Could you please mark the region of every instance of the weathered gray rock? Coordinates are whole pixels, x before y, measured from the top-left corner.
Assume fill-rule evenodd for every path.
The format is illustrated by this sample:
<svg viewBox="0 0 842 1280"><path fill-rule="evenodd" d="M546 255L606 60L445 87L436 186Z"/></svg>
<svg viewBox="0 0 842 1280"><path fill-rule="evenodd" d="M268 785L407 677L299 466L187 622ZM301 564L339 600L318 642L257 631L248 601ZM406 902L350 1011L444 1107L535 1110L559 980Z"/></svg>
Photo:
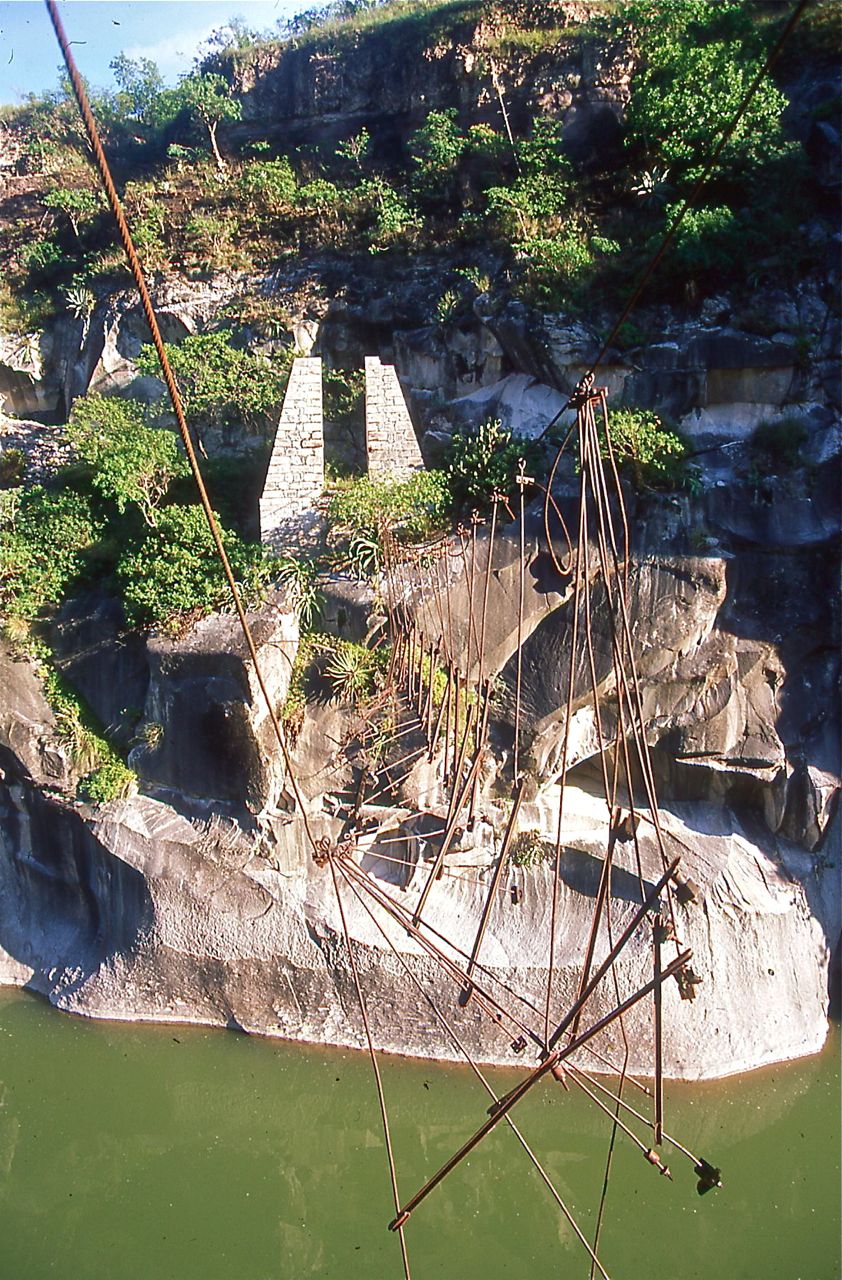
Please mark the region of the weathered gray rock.
<svg viewBox="0 0 842 1280"><path fill-rule="evenodd" d="M110 806L93 821L78 810L58 806L19 785L0 787L4 816L0 871L0 980L27 983L64 1009L92 1016L209 1023L317 1042L360 1046L363 1041L330 871L316 869L302 853L300 826L279 827L273 845L250 842L225 826L189 823L161 803L142 797ZM757 845L732 816L703 804L663 815L667 838L679 851L698 900L676 910L680 937L694 949L694 967L703 980L694 1002L683 1002L671 982L664 992L667 1073L688 1078L715 1076L819 1050L824 1039L828 940L838 928L834 873L800 861L796 852ZM347 887L343 900L378 1045L411 1054L449 1058L457 1055L385 942L385 934L435 1000L451 1010L456 1030L477 1057L491 1061L535 1061L536 1044L519 1060L511 1048L512 1030L484 1018L475 1000L464 1010L455 1005L456 986L403 929L375 908L383 934ZM499 992L500 983L540 1008L545 990L550 869L517 872L521 898L516 905L506 888L492 908L477 981ZM560 927L553 1007L563 1009L574 996L587 941L605 831L604 805L574 790L567 799L559 899ZM433 886L428 913L456 946L470 948L487 891L487 873L464 858ZM617 971L621 997L640 986L652 969L646 929L625 950ZM612 914L615 931L631 917L639 886L628 857L619 851ZM362 860L382 892L412 909L424 877L405 891L395 884L394 864L379 862L376 841ZM651 1038L650 1016L640 1008L627 1017L632 1071L648 1070ZM646 884L660 869L651 835L642 839ZM587 1015L595 1020L614 1002L614 989L596 995ZM594 1045L605 1053L617 1053L617 1032L608 1030ZM337 837L335 821L313 818L313 834ZM555 822L550 806L527 815L545 830ZM609 946L604 928L597 939L597 964ZM528 1003L520 1016L530 1023Z"/></svg>
<svg viewBox="0 0 842 1280"><path fill-rule="evenodd" d="M274 731L235 615L214 615L197 623L182 639L151 638L148 643L150 678L138 740L129 761L145 785L198 800L222 802L239 808L246 803L254 812L284 804L284 767L278 755ZM264 681L276 711L283 707L298 641L298 616L278 594L257 614L250 618Z"/></svg>
<svg viewBox="0 0 842 1280"><path fill-rule="evenodd" d="M67 752L59 741L56 719L44 696L41 682L31 664L24 657L16 656L4 642L0 647L0 762L5 770L20 773L38 785L48 787L65 785L72 774Z"/></svg>
<svg viewBox="0 0 842 1280"><path fill-rule="evenodd" d="M124 748L128 746L135 725L142 714L149 683L149 666L144 635L127 629L122 608L118 601L100 593L87 593L67 603L50 625L50 643L57 667L79 693L111 738Z"/></svg>

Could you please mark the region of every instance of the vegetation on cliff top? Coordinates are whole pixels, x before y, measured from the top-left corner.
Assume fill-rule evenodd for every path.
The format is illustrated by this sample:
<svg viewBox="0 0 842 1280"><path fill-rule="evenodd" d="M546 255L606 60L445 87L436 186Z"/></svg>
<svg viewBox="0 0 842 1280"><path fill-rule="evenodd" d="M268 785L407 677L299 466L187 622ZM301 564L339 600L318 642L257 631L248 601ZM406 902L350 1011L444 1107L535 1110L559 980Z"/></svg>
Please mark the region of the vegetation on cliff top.
<svg viewBox="0 0 842 1280"><path fill-rule="evenodd" d="M330 261L340 284L419 254L447 263L447 287L429 296L429 322L455 324L481 292L499 303L514 295L537 307L582 314L623 298L696 180L781 24L780 7L761 0L613 0L591 5L587 23L570 24L562 3L531 5L496 0L392 0L388 5L339 0L291 19L275 41L262 41L236 21L210 40L206 61L170 91L152 62L121 56L115 63L118 91L93 96L141 258L152 275L193 279L233 272L266 272L288 258ZM0 494L0 605L11 629L28 627L84 583L96 579L121 595L129 622L175 629L225 601L225 589L199 509L191 502L177 438L132 400L78 400L68 429L82 463L51 486ZM55 92L0 113L0 125L19 152L15 185L0 206L0 326L24 335L62 311L86 329L98 299L126 278L121 252L90 170L85 142L68 84L62 80ZM650 299L697 305L707 292L796 279L820 260L800 228L822 204L808 182L805 152L783 129L784 93L767 75L676 241L668 270L656 277ZM365 40L384 66L411 45L470 53L462 69L493 106L479 110L442 100L385 143L372 122L335 141L288 147L268 120L246 124L236 86L250 64L272 65L272 59L357 56ZM240 298L205 331L168 346L196 435L243 425L260 436L278 410L294 348L286 305L258 290ZM453 507L480 504L510 479L519 451L490 424L456 446L445 470L390 491L364 480L338 490L332 499L333 559L365 575L379 563L382 514L396 507L409 537L429 536ZM530 107L519 86L582 40L633 65L628 106L614 147L576 167L555 114ZM682 444L654 417L631 413L617 420L617 450L639 483L674 484L681 478ZM256 601L272 576L285 576L318 615L317 571L274 564L226 518L225 540L248 598ZM810 10L786 57L813 56L835 41L829 3ZM340 370L327 373L331 413L353 416L360 388ZM229 515L224 467L218 470L220 508ZM140 372L158 373L153 353L143 350Z"/></svg>
<svg viewBox="0 0 842 1280"><path fill-rule="evenodd" d="M779 24L780 8L757 0L622 0L592 5L587 30L569 24L562 4L446 3L395 0L390 4L341 3L297 15L277 42L262 42L236 22L213 40L205 63L173 90L164 89L154 63L118 58L119 91L95 96L95 106L123 186L125 203L143 260L150 271L186 275L268 268L286 256L340 251L343 257L445 253L468 269L482 256L492 268L488 281L493 293L514 293L542 307L580 310L621 295L669 224L758 68ZM247 62L269 65L287 49L304 58L315 41L337 59L360 55L359 40L374 40L373 56L386 62L397 54L385 35L404 32L409 23L431 47L464 37L478 91L486 81L490 103L519 100L514 125L493 106L476 115L442 102L421 119L397 150L366 127L339 141L285 149L268 120L224 134L240 114L240 99L230 90ZM652 297L688 301L724 286L755 286L768 276L795 275L811 263L810 250L793 232L813 211L802 150L782 130L783 93L767 76L727 147L696 211L685 223L668 272L659 275ZM19 201L0 229L0 256L10 288L6 313L42 305L70 308L122 276L122 260L94 185L68 85L61 83L55 93L2 112L4 126L20 145L19 166L32 178L26 202ZM625 48L635 63L621 146L591 159L585 171L571 163L553 114L525 114L519 85L536 56L552 60L583 38L597 43L607 64ZM804 37L828 32L826 4L804 17Z"/></svg>

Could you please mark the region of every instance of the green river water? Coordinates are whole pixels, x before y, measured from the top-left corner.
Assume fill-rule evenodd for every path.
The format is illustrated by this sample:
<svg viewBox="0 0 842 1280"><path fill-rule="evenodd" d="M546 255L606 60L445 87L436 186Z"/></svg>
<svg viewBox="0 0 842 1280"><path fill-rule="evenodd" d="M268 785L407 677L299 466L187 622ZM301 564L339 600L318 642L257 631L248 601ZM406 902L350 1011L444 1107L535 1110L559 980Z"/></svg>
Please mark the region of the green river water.
<svg viewBox="0 0 842 1280"><path fill-rule="evenodd" d="M61 1015L25 992L1 991L0 996L0 1280L300 1280L379 1280L403 1275L397 1241L385 1228L393 1208L368 1057L360 1053L315 1049L206 1029L96 1023ZM840 1118L839 1033L820 1057L715 1084L667 1087L667 1128L723 1170L723 1189L699 1198L689 1162L671 1156L675 1182L666 1181L622 1138L616 1152L601 1257L612 1280L840 1280ZM406 1231L414 1279L494 1280L498 1277L588 1277L588 1260L510 1133L503 1126L415 1212ZM469 1071L459 1067L392 1058L382 1060L401 1190L405 1198L483 1121L487 1101ZM586 1231L592 1230L609 1131L586 1098L548 1082L536 1088L515 1115ZM497 1089L510 1087L517 1074L493 1072Z"/></svg>

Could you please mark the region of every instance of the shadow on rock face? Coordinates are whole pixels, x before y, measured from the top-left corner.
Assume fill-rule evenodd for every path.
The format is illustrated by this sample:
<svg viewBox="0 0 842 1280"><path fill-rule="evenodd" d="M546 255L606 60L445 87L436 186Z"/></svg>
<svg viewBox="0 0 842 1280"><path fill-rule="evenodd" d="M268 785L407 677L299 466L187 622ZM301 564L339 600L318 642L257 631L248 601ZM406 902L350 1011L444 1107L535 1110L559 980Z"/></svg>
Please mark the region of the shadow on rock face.
<svg viewBox="0 0 842 1280"><path fill-rule="evenodd" d="M131 953L151 927L153 912L151 897L144 877L102 845L86 825L78 811L61 806L25 785L0 786L0 900L0 946L17 962L34 970L27 986L57 1001L80 989L89 977L119 954Z"/></svg>
<svg viewBox="0 0 842 1280"><path fill-rule="evenodd" d="M579 849L565 848L560 861L559 874L561 880L567 887L584 896L596 898L604 864L602 860ZM612 897L638 906L642 901L639 882L636 876L620 867L613 866L611 876L611 889ZM644 894L648 895L654 887L653 883L643 879Z"/></svg>

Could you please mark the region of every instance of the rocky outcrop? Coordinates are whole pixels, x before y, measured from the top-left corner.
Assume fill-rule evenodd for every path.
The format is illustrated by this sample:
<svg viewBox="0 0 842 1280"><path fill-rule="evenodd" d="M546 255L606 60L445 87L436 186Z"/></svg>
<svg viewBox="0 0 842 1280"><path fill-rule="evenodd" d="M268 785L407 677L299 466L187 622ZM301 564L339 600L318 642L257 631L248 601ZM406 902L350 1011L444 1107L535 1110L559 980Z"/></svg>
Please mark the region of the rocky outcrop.
<svg viewBox="0 0 842 1280"><path fill-rule="evenodd" d="M151 638L147 644L149 683L130 763L146 787L187 800L241 812L244 804L252 813L289 805L284 766L278 751L274 731L236 616L216 615L200 621L181 639ZM285 701L298 643L298 620L280 594L250 620L261 670L272 705L279 712Z"/></svg>
<svg viewBox="0 0 842 1280"><path fill-rule="evenodd" d="M245 839L235 826L190 822L159 802L142 797L111 806L96 818L52 801L7 778L1 789L3 847L0 856L0 981L25 982L61 1008L90 1016L208 1023L314 1042L360 1046L363 1042L331 876L307 859L297 825L273 826L261 842ZM837 927L828 874L783 843L771 848L756 843L731 815L701 804L665 815L667 839L679 845L697 900L679 909L682 939L692 946L703 984L694 1002L683 1001L672 982L664 991L666 1068L670 1075L692 1078L719 1075L819 1050L825 1035L827 934ZM452 1009L454 985L403 930L385 916L382 935L353 894L344 891L345 909L378 1045L404 1053L449 1058L455 1053L389 949L386 936L431 996ZM541 1005L546 981L544 937L550 896L546 866L519 875L519 900L505 889L492 909L478 981L499 992L501 982L527 1002ZM583 793L570 793L559 899L565 925L554 983L555 1008L572 1000L585 950L604 839L604 808ZM456 946L470 947L487 890L486 874L473 856L456 852L430 899L430 913ZM503 1062L533 1060L535 1045L520 1059L512 1046L513 1031L483 1017L475 1002L451 1015L459 1035L479 1059ZM401 905L416 903L418 887L399 888L392 844L386 846L390 862L378 862L376 841L363 861L382 891ZM649 975L651 956L645 938L625 951L618 973L621 996L636 989ZM617 931L631 917L635 877L620 856L611 915ZM627 1018L632 1070L646 1070L651 1030L643 1013ZM659 870L651 840L643 840L647 884ZM314 820L314 834L336 839L337 823L326 817ZM613 1004L614 990L594 999L594 1018ZM616 1054L616 1035L607 1031L594 1047ZM609 945L600 935L597 962Z"/></svg>
<svg viewBox="0 0 842 1280"><path fill-rule="evenodd" d="M179 639L148 642L149 686L132 758L147 793L93 812L71 799L74 780L35 677L25 663L10 665L0 720L3 777L0 781L0 981L28 983L63 1008L93 1016L205 1022L324 1043L362 1043L331 873L312 862L310 838L338 841L359 774L355 715L329 704L309 708L292 751L310 834L288 790L232 617L216 617ZM630 579L632 629L659 788L668 856L681 855L683 878L693 889L679 909L679 931L702 981L691 1003L671 983L665 998L668 1073L688 1078L719 1075L818 1050L826 1032L829 958L840 928L838 766L832 759L833 705L800 694L797 682L834 682L824 646L826 597L794 628L787 613L804 587L796 578L776 605L765 599L751 559L738 587L728 558L647 556L635 562ZM489 672L502 671L487 768L482 769L482 821L456 838L429 899L430 919L463 952L472 947L508 810L501 783L511 742L509 687L519 575L514 538L500 537L490 581ZM558 740L570 603L569 587L534 546L524 613L524 729L534 781L520 816L521 828L552 845L558 829ZM587 672L576 670L575 757L565 800L559 899L564 924L553 988L558 1009L570 1002L578 982L607 833L607 807L591 791L595 743L588 715ZM434 767L423 760L401 790L407 807L365 806L358 858L364 874L399 906L415 908L427 874L430 837L445 821ZM491 912L482 957L482 982L543 1008L551 870L541 862L532 868L509 867ZM344 903L379 1045L415 1055L453 1056L380 932L349 890ZM277 601L252 621L273 696L282 701L296 639L294 620ZM517 1062L512 1030L487 1020L473 1001L456 1015L459 1033L475 1055L488 1061ZM106 707L96 670L102 664L80 617L63 620L64 666ZM431 994L452 1009L454 986L402 927L383 918L384 933ZM611 912L618 931L640 898L630 847L618 846ZM605 729L611 734L612 702L599 590L594 589L595 653ZM643 936L625 951L618 972L621 993L631 992L650 976L651 954ZM628 1019L633 1069L646 1070L651 1030L643 1012ZM640 839L645 883L658 879L662 865L645 808ZM470 629L455 560L451 585L457 628ZM595 1001L596 1017L614 1000L613 990ZM405 736L394 749L400 757L413 748ZM617 1049L607 1031L600 1050ZM597 960L610 945L600 933Z"/></svg>
<svg viewBox="0 0 842 1280"><path fill-rule="evenodd" d="M605 163L606 153L620 142L620 123L628 98L632 62L624 45L608 47L599 42L565 38L565 26L584 22L594 11L593 5L563 1L546 7L541 16L530 11L529 24L547 26L545 46L537 52L514 41L501 57L497 47L520 20L505 4L455 20L452 15L413 13L393 18L365 31L332 38L330 34L274 46L264 45L219 62L243 102L243 134L250 122L259 122L261 136L282 131L286 143L298 146L314 140L331 145L366 126L375 138L378 151L385 157L395 156L430 111L456 107L466 123L488 123L501 127L501 94L515 132L537 112L549 112L560 120L568 148L579 164ZM388 77L381 74L384 64L391 68Z"/></svg>

